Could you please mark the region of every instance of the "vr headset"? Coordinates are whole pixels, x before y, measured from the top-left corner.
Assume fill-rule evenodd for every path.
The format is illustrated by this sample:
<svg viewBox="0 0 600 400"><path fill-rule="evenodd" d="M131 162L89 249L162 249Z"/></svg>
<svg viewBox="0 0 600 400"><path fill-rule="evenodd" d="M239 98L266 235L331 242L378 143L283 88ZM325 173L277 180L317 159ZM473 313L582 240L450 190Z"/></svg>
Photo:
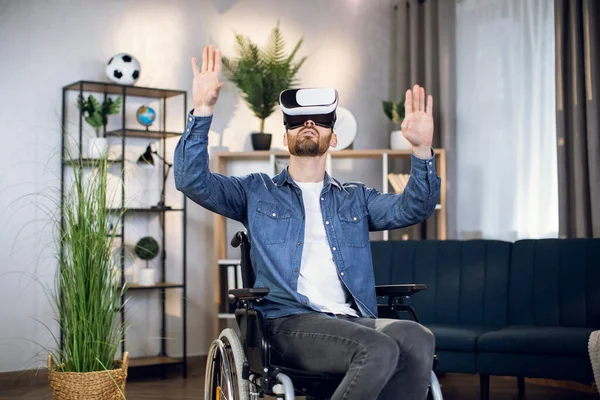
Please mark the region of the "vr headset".
<svg viewBox="0 0 600 400"><path fill-rule="evenodd" d="M279 104L283 114L283 123L287 129L294 129L303 125L307 120L311 120L317 125L328 128L333 128L336 120L336 110L339 98L337 90L330 88L303 88L299 89L292 89L281 91L279 98Z"/></svg>

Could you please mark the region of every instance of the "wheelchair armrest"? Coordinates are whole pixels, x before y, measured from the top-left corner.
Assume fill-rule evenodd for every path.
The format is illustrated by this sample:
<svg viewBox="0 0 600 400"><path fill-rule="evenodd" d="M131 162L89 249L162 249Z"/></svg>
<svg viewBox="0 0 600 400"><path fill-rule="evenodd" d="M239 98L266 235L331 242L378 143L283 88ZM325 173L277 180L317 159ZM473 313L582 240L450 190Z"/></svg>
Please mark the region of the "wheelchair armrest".
<svg viewBox="0 0 600 400"><path fill-rule="evenodd" d="M413 307L404 303L404 298L412 296L422 290L426 290L427 286L424 284L398 284L394 285L382 285L376 286L376 296L388 296L388 302L387 306L378 304L378 309L380 316L384 316L386 318L399 318L399 312L408 312L412 321L419 322L416 312Z"/></svg>
<svg viewBox="0 0 600 400"><path fill-rule="evenodd" d="M242 288L238 289L230 289L228 292L230 296L233 296L236 301L245 300L257 300L261 299L266 296L269 292L269 288Z"/></svg>
<svg viewBox="0 0 600 400"><path fill-rule="evenodd" d="M411 296L417 293L422 290L426 290L427 286L424 284L396 284L394 285L379 285L375 287L376 292L376 296Z"/></svg>

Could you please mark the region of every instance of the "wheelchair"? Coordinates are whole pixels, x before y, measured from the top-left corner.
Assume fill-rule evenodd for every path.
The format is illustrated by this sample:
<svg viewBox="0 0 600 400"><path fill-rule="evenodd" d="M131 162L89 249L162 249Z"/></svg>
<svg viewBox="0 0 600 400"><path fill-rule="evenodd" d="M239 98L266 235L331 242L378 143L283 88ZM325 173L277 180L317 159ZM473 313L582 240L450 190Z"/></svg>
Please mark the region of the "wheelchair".
<svg viewBox="0 0 600 400"><path fill-rule="evenodd" d="M310 372L283 367L284 363L277 351L271 351L268 333L264 327L263 318L259 310L255 309L255 304L269 293L269 288L254 288L255 277L250 258L250 242L245 232L241 231L235 234L231 241L231 245L236 248L241 246L241 267L243 288L228 290L229 301L236 303L235 318L241 335L234 330L226 327L211 344L207 358L204 400L257 400L266 396L288 400L295 399L295 396L304 396L309 400L325 400L330 398L343 378L343 375ZM378 305L378 313L384 318L400 318L400 313L407 312L411 319L418 322L416 311L402 300L427 288L422 284L381 285L376 287L377 296L388 298L387 304ZM442 400L441 388L435 373L438 357L434 356L427 399Z"/></svg>

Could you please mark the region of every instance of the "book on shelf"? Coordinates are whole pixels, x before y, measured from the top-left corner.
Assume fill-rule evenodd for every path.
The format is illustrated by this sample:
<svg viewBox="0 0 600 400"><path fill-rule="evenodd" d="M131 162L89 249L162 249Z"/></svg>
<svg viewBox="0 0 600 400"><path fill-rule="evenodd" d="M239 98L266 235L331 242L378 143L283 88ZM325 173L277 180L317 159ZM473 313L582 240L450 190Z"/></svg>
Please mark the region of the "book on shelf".
<svg viewBox="0 0 600 400"><path fill-rule="evenodd" d="M388 176L388 180L396 193L402 193L407 185L410 178L410 174L401 174L389 173Z"/></svg>

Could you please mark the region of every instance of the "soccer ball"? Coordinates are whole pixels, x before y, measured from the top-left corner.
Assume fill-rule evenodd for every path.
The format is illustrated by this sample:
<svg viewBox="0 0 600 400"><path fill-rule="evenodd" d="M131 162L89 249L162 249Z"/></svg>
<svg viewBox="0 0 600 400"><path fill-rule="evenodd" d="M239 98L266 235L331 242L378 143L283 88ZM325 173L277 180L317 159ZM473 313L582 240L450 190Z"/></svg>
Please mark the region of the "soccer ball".
<svg viewBox="0 0 600 400"><path fill-rule="evenodd" d="M137 59L129 54L124 53L120 53L113 56L108 62L105 72L109 80L115 83L125 85L131 85L137 81L139 77L141 68Z"/></svg>

